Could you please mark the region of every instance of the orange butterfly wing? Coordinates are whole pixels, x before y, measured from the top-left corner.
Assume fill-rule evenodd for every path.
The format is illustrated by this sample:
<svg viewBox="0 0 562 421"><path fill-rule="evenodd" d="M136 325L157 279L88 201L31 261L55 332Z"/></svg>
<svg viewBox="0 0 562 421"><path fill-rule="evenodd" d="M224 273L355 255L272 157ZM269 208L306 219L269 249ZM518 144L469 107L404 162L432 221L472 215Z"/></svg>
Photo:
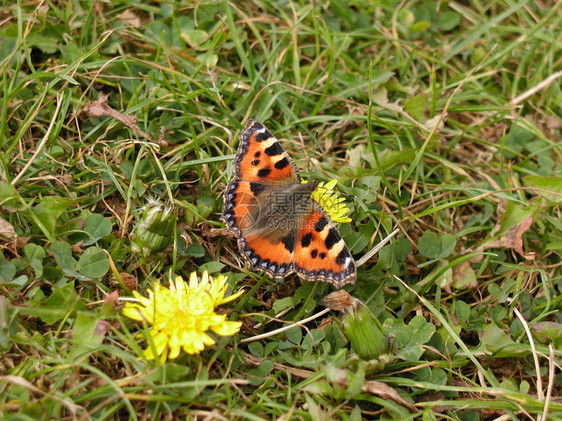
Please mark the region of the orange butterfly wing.
<svg viewBox="0 0 562 421"><path fill-rule="evenodd" d="M229 229L237 235L239 249L251 268L264 271L274 278L281 278L295 272L305 280L330 282L338 288L356 280L356 267L352 256L334 225L321 206L309 196L315 185L302 186L300 176L292 160L273 135L264 125L254 120L249 120L240 135L238 150L234 163L235 175L225 191L225 207L221 218ZM286 211L279 208L285 201L288 207ZM275 212L271 210L270 206L278 206Z"/></svg>
<svg viewBox="0 0 562 421"><path fill-rule="evenodd" d="M249 120L245 126L239 137L239 148L234 162L236 178L247 181L263 183L282 182L300 182L300 177L296 168L288 153L284 150L278 141L270 131L262 124L254 120Z"/></svg>
<svg viewBox="0 0 562 421"><path fill-rule="evenodd" d="M295 272L301 277L310 281L321 281L333 283L336 288L356 282L356 268L354 260L348 248L333 223L319 204L315 203L314 211L307 220L305 225L300 231L297 240L294 255Z"/></svg>
<svg viewBox="0 0 562 421"><path fill-rule="evenodd" d="M264 125L254 120L249 120L240 134L238 150L234 163L235 176L229 184L225 193L225 204L222 219L230 230L237 234L239 248L252 269L259 269L264 271L274 278L284 277L293 272L293 249L287 245L289 240L274 241L256 234L256 215L263 206L263 200L258 200L261 195L270 194L282 187L294 183L300 183L300 177L294 163L275 137Z"/></svg>

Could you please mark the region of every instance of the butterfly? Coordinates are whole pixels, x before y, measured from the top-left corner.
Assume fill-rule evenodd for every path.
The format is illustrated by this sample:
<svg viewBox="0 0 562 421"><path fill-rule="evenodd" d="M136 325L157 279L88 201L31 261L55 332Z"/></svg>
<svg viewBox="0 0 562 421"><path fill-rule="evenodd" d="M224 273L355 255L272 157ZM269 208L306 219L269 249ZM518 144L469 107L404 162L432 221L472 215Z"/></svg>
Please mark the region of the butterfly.
<svg viewBox="0 0 562 421"><path fill-rule="evenodd" d="M310 196L318 183L303 183L295 164L271 132L260 122L250 119L240 134L238 150L234 162L234 175L224 194L224 210L221 217L227 228L237 236L240 252L252 270L260 270L275 278L283 278L294 272L301 278L310 281L321 281L331 283L337 288L356 282L356 265L350 252L324 208Z"/></svg>

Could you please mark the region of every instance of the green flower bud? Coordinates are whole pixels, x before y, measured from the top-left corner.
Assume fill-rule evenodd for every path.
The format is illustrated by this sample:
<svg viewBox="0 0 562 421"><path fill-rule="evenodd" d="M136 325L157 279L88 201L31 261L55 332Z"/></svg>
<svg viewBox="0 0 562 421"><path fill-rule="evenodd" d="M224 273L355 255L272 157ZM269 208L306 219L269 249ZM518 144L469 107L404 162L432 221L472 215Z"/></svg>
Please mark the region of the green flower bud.
<svg viewBox="0 0 562 421"><path fill-rule="evenodd" d="M339 290L326 296L324 300L324 304L333 309L343 312L343 332L350 342L353 349L361 359L373 362L373 360L379 361L383 365L391 360L389 341L383 330L382 324L378 320L370 311L368 307L360 300L353 297L343 290Z"/></svg>
<svg viewBox="0 0 562 421"><path fill-rule="evenodd" d="M140 219L133 232L132 239L133 237L132 250L138 253L141 252L146 256L152 253L156 253L164 250L172 243L173 237L173 233L176 222L176 217L172 207L164 205L154 200L150 200L143 211Z"/></svg>
<svg viewBox="0 0 562 421"><path fill-rule="evenodd" d="M362 359L369 360L377 359L382 355L388 353L389 349L389 343L381 324L378 320L360 300L357 300L358 304L352 307L350 311L344 313L343 328L346 336L350 341L353 348Z"/></svg>

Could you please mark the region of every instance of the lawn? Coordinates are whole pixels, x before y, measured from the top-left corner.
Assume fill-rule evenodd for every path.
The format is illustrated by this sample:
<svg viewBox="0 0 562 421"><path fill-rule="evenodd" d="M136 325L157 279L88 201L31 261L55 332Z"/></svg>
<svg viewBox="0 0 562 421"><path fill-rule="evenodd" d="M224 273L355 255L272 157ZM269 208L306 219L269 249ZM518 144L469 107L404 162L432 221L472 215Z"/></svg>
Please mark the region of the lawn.
<svg viewBox="0 0 562 421"><path fill-rule="evenodd" d="M562 2L390 0L135 2L30 1L7 1L0 11L1 109L0 124L0 416L4 419L289 419L308 420L347 419L498 420L562 420L562 146ZM341 262L330 254L340 234L357 264L357 276L338 291L334 273L312 282L312 259L303 262L304 275L275 279L247 264L236 240L241 235L222 217L226 185L253 168L235 161L239 143L254 140L243 128L250 118L263 123L279 141L306 182L336 183L331 202L341 199L339 219L322 203L334 222L324 230L336 238L321 257ZM274 249L256 248L257 255L283 260ZM263 186L274 190L278 185L268 173ZM259 236L279 237L278 229Z"/></svg>

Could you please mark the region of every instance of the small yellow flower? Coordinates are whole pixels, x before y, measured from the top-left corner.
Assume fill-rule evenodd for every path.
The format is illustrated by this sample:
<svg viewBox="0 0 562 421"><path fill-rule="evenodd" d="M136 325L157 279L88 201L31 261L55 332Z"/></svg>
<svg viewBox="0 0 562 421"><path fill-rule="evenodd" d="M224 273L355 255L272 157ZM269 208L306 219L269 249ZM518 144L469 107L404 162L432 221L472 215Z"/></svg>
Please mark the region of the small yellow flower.
<svg viewBox="0 0 562 421"><path fill-rule="evenodd" d="M137 302L127 302L122 313L133 320L144 321L153 327L149 332L156 351L162 362L178 357L181 349L188 354L199 354L206 346L215 345L215 340L208 334L209 330L221 336L232 336L240 330L241 322L226 321L226 315L214 313L215 307L238 298L244 291L225 297L227 286L227 278L223 274L213 279L206 270L199 281L196 272L191 273L188 284L179 276L170 285L169 289L156 283L146 299L133 290ZM152 359L156 358L150 346L145 352L145 358Z"/></svg>
<svg viewBox="0 0 562 421"><path fill-rule="evenodd" d="M344 216L350 212L350 210L347 206L343 197L340 197L339 193L333 190L337 183L337 179L333 179L327 183L319 182L315 190L312 192L311 197L321 205L334 223L347 223L352 221L350 217Z"/></svg>

